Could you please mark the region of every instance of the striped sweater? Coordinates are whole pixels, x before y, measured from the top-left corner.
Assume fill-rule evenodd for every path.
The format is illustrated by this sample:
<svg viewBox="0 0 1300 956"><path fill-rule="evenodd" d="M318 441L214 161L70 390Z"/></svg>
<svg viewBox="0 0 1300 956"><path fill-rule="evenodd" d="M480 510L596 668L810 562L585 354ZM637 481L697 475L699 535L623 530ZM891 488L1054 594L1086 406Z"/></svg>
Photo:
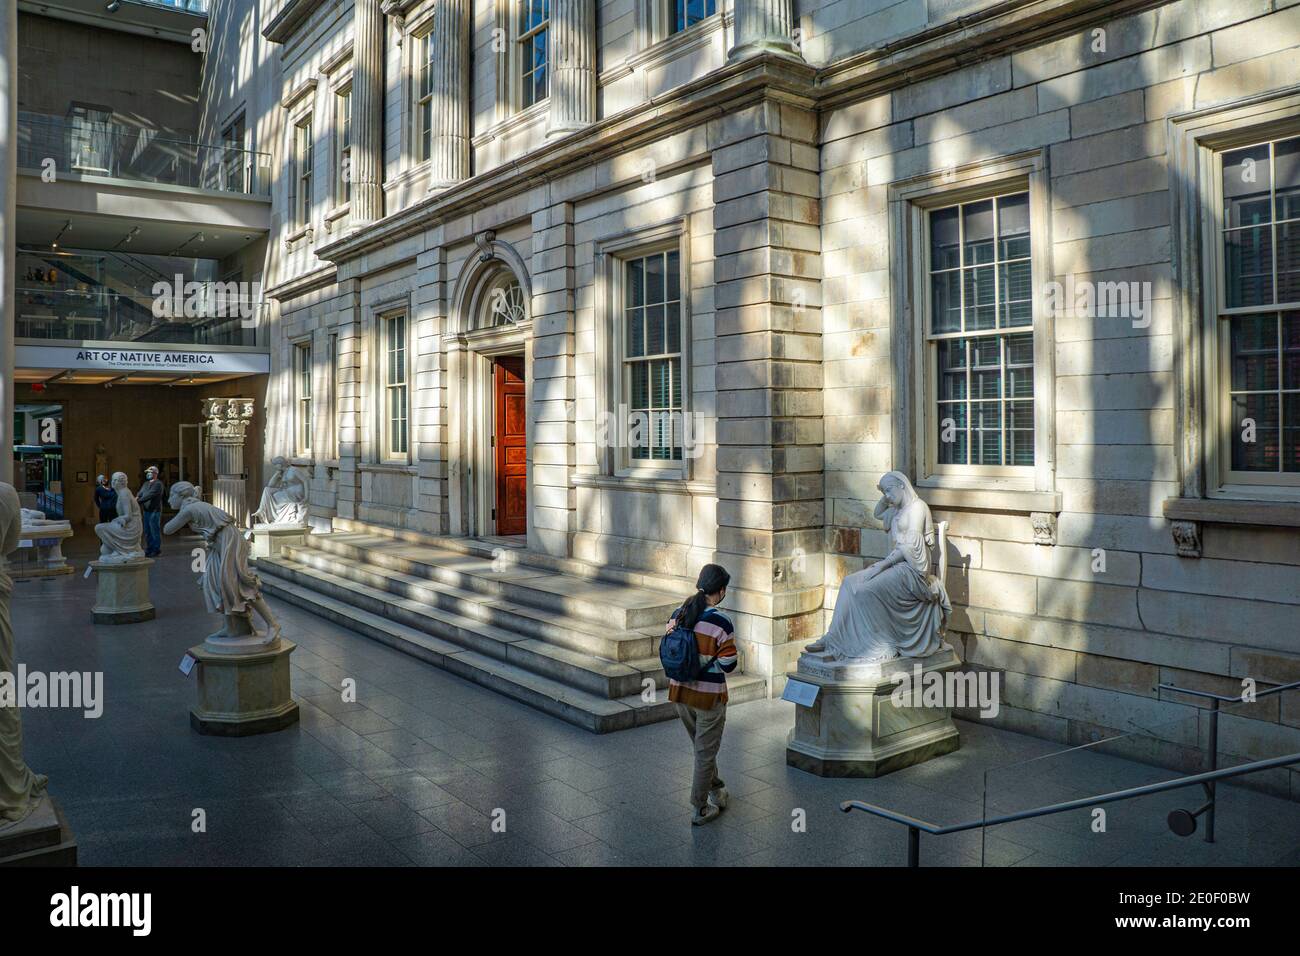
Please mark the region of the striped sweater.
<svg viewBox="0 0 1300 956"><path fill-rule="evenodd" d="M669 700L705 710L711 709L719 703L725 704L728 699L725 675L735 670L738 662L738 653L734 638L734 626L727 616L715 608L707 608L694 628L701 668L716 655L717 659L693 682L680 682L669 679ZM676 625L677 611L668 622L665 633L671 632Z"/></svg>

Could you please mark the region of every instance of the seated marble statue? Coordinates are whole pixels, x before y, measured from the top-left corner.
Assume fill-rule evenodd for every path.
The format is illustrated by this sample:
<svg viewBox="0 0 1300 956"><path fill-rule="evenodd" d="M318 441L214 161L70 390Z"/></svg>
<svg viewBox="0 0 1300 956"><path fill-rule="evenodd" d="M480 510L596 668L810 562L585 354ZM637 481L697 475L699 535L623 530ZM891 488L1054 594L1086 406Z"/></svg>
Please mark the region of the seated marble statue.
<svg viewBox="0 0 1300 956"><path fill-rule="evenodd" d="M907 476L893 470L882 477L877 487L883 496L873 512L887 530L892 548L887 556L868 567L844 577L828 631L821 640L805 647L805 652L826 652L836 659L852 662L884 661L900 657L924 658L939 650L951 607L944 583L932 573L932 551L936 532L928 505L918 497Z"/></svg>
<svg viewBox="0 0 1300 956"><path fill-rule="evenodd" d="M99 561L107 563L119 563L145 557L142 545L143 521L140 506L127 484L126 473L117 472L112 475L111 485L117 492L117 517L108 522L97 524L94 530L102 542Z"/></svg>
<svg viewBox="0 0 1300 956"><path fill-rule="evenodd" d="M166 534L174 534L188 526L204 539L206 554L200 583L209 612L224 614L226 621L223 629L208 637L209 642L252 636L261 644L272 644L279 638L280 628L261 593L260 581L248 564L249 548L246 538L239 532L234 518L222 509L201 499L199 488L182 480L171 487L168 503L178 512L163 529ZM266 624L265 633L259 637L252 629L251 614L255 610Z"/></svg>
<svg viewBox="0 0 1300 956"><path fill-rule="evenodd" d="M274 469L271 479L263 491L258 508L251 517L254 522L259 518L266 524L305 524L307 515L307 487L305 479L297 469L289 465L284 457L276 456L272 462Z"/></svg>

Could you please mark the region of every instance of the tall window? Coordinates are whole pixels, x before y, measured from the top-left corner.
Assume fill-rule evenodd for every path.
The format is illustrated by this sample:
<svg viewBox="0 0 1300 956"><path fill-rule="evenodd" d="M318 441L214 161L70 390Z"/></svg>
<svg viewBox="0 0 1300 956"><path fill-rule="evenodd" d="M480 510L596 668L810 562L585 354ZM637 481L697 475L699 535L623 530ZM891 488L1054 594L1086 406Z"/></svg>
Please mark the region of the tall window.
<svg viewBox="0 0 1300 956"><path fill-rule="evenodd" d="M312 120L308 117L294 127L294 137L290 175L290 205L292 220L295 226L301 228L310 224L313 153Z"/></svg>
<svg viewBox="0 0 1300 956"><path fill-rule="evenodd" d="M413 89L415 99L414 110L414 130L416 161L421 162L429 160L431 156L433 99L432 88L433 66L432 62L433 46L431 39L431 32L427 32L416 38L415 69Z"/></svg>
<svg viewBox="0 0 1300 956"><path fill-rule="evenodd" d="M330 332L327 338L327 367L329 371L328 383L327 432L327 441L328 459L337 460L338 454L338 333Z"/></svg>
<svg viewBox="0 0 1300 956"><path fill-rule="evenodd" d="M351 89L349 85L338 92L335 99L336 109L335 125L336 135L335 178L335 205L342 206L350 201L352 173L351 163Z"/></svg>
<svg viewBox="0 0 1300 956"><path fill-rule="evenodd" d="M313 422L312 407L312 348L309 342L296 345L294 375L297 412L297 439L298 453L302 455L310 454L312 449Z"/></svg>
<svg viewBox="0 0 1300 956"><path fill-rule="evenodd" d="M406 315L400 313L382 319L382 349L384 364L385 419L385 458L405 457L408 453Z"/></svg>
<svg viewBox="0 0 1300 956"><path fill-rule="evenodd" d="M1300 485L1300 137L1270 141L1222 153L1220 176L1222 197L1220 289L1219 294L1220 442L1231 452L1227 464L1229 480L1254 484Z"/></svg>
<svg viewBox="0 0 1300 956"><path fill-rule="evenodd" d="M549 0L517 0L519 7L518 45L520 61L520 107L525 109L548 97L548 51Z"/></svg>
<svg viewBox="0 0 1300 956"><path fill-rule="evenodd" d="M932 210L928 214L930 303L926 330L927 366L931 371L935 406L936 465L1001 470L1034 465L1034 356L1029 193L1017 192Z"/></svg>
<svg viewBox="0 0 1300 956"><path fill-rule="evenodd" d="M244 193L249 191L248 175L249 169L249 157L247 151L246 130L244 113L240 113L222 132L223 151L222 158L222 188L227 191Z"/></svg>
<svg viewBox="0 0 1300 956"><path fill-rule="evenodd" d="M624 268L622 356L623 400L627 406L630 443L628 455L632 464L682 460L682 335L680 253L675 249L627 260Z"/></svg>
<svg viewBox="0 0 1300 956"><path fill-rule="evenodd" d="M688 28L715 14L717 10L717 0L670 0L673 4L673 15L671 32L676 33Z"/></svg>

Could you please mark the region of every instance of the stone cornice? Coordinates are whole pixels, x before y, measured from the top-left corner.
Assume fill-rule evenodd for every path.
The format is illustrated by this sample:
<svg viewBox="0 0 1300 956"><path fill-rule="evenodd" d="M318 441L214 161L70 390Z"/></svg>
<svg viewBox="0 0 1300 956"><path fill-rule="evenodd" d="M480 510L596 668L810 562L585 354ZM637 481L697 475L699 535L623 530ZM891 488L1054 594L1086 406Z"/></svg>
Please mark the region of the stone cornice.
<svg viewBox="0 0 1300 956"><path fill-rule="evenodd" d="M732 113L746 103L763 98L782 99L812 109L814 68L788 57L764 54L733 63L668 93L600 121L579 132L554 141L526 155L471 178L452 189L434 195L369 225L365 230L316 249L316 257L339 264L422 231L438 223L490 205L647 141Z"/></svg>
<svg viewBox="0 0 1300 956"><path fill-rule="evenodd" d="M324 0L285 0L279 10L262 31L262 35L272 43L283 43L290 39L299 26L306 21Z"/></svg>
<svg viewBox="0 0 1300 956"><path fill-rule="evenodd" d="M306 273L300 274L264 290L264 296L279 301L286 301L335 282L337 271L334 265L330 264Z"/></svg>

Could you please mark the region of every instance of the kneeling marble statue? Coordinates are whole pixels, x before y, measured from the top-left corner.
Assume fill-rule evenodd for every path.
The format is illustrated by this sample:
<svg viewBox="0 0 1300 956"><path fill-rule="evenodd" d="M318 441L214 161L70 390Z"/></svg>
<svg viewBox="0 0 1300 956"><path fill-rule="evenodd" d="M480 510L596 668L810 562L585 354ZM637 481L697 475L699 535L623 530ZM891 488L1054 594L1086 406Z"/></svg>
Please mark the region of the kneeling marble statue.
<svg viewBox="0 0 1300 956"><path fill-rule="evenodd" d="M204 538L206 552L201 585L208 611L225 615L225 627L207 638L208 644L256 648L274 644L279 638L280 628L261 593L260 580L248 565L249 548L233 517L223 510L201 499L199 489L191 483L182 481L172 485L168 503L179 512L165 525L164 532L173 535L187 526ZM266 625L265 633L259 634L253 629L251 617L254 610Z"/></svg>
<svg viewBox="0 0 1300 956"><path fill-rule="evenodd" d="M935 541L935 526L928 505L920 499L907 476L897 470L882 476L877 487L883 496L873 512L888 533L891 549L887 556L868 567L847 576L842 583L829 629L821 640L807 646L805 652L825 652L828 657L853 663L929 657L940 649L951 606L943 581L932 572L932 551Z"/></svg>
<svg viewBox="0 0 1300 956"><path fill-rule="evenodd" d="M101 542L100 561L107 563L121 563L145 557L142 545L143 523L140 505L127 484L127 474L117 471L112 477L111 484L117 495L117 517L110 521L95 525L95 531Z"/></svg>
<svg viewBox="0 0 1300 956"><path fill-rule="evenodd" d="M272 462L274 470L270 480L262 493L257 510L252 514L250 521L256 521L259 517L265 524L290 524L305 525L307 521L307 485L303 475L282 456L276 456Z"/></svg>

